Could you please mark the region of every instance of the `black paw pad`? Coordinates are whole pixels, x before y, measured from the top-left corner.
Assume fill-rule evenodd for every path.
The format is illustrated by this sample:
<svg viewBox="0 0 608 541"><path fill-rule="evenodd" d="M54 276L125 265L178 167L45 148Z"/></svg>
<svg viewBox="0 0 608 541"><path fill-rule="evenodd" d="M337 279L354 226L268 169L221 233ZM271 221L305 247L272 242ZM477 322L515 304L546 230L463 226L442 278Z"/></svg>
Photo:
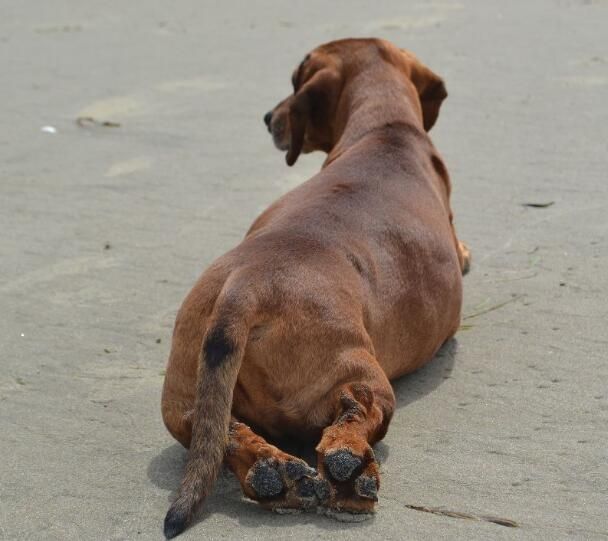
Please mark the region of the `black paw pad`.
<svg viewBox="0 0 608 541"><path fill-rule="evenodd" d="M289 479L293 480L297 480L303 477L308 476L312 476L316 475L316 471L312 468L305 464L294 460L292 460L285 463L285 471Z"/></svg>
<svg viewBox="0 0 608 541"><path fill-rule="evenodd" d="M320 477L318 477L313 480L315 493L320 502L324 502L328 500L330 496L331 492L330 488L330 484L327 480Z"/></svg>
<svg viewBox="0 0 608 541"><path fill-rule="evenodd" d="M332 477L338 481L345 481L349 479L354 471L362 465L362 460L346 450L339 450L325 457L324 461Z"/></svg>
<svg viewBox="0 0 608 541"><path fill-rule="evenodd" d="M276 496L282 492L284 488L282 480L278 471L267 462L257 462L253 467L250 474L249 483L258 496L262 498L268 498Z"/></svg>
<svg viewBox="0 0 608 541"><path fill-rule="evenodd" d="M315 489L315 483L313 479L306 478L299 482L297 491L298 495L302 498L309 499L314 498L316 494Z"/></svg>
<svg viewBox="0 0 608 541"><path fill-rule="evenodd" d="M375 501L378 501L377 492L378 494L378 487L376 479L372 477L362 475L356 479L355 484L355 491L360 497L368 499Z"/></svg>

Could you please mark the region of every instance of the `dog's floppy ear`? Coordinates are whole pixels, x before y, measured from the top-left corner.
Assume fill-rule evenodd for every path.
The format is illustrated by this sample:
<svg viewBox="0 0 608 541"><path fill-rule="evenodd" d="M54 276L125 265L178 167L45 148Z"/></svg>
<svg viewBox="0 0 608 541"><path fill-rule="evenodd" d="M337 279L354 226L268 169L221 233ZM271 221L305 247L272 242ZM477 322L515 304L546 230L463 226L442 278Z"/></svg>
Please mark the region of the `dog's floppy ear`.
<svg viewBox="0 0 608 541"><path fill-rule="evenodd" d="M421 63L416 57L407 51L401 50L406 56L411 67L410 77L412 82L418 91L423 117L423 125L425 130L428 131L433 127L437 119L442 102L448 95L445 85L442 79L432 71Z"/></svg>
<svg viewBox="0 0 608 541"><path fill-rule="evenodd" d="M321 115L327 115L329 111L329 106L339 81L339 75L336 69L332 67L325 67L318 71L305 83L297 91L289 111L289 119L291 134L289 147L286 157L287 164L291 166L295 163L303 149L305 134L308 124L313 117L317 118Z"/></svg>

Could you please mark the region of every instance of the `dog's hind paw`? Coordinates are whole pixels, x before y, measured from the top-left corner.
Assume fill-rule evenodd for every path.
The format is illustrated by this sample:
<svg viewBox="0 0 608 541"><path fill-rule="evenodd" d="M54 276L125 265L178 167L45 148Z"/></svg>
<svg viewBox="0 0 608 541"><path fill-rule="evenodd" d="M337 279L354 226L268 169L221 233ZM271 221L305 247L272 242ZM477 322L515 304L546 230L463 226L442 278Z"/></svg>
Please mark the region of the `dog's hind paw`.
<svg viewBox="0 0 608 541"><path fill-rule="evenodd" d="M274 458L266 458L256 461L247 474L246 481L251 497L265 507L276 511L289 509L294 510L301 510L314 507L317 503L317 493L318 475L315 469L308 466L305 462L295 458L285 461Z"/></svg>
<svg viewBox="0 0 608 541"><path fill-rule="evenodd" d="M378 466L371 448L366 449L364 453L360 455L354 453L351 449L343 448L322 453L320 457L319 468L321 474L330 484L329 497L322 503L328 508L335 511L359 514L368 514L374 512L374 504L378 500L379 478Z"/></svg>

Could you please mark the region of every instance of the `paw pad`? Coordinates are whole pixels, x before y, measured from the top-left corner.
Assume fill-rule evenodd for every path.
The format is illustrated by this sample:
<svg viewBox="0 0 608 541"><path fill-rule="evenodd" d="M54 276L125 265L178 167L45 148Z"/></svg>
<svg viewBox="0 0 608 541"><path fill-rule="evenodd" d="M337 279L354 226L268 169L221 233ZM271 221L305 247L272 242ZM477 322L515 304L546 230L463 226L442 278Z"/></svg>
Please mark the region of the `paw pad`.
<svg viewBox="0 0 608 541"><path fill-rule="evenodd" d="M308 499L315 498L316 493L315 488L315 483L313 479L305 478L299 483L297 491L298 496L302 498Z"/></svg>
<svg viewBox="0 0 608 541"><path fill-rule="evenodd" d="M333 478L338 481L346 481L351 477L354 471L362 465L362 460L354 455L349 451L345 450L339 450L326 456L324 462Z"/></svg>
<svg viewBox="0 0 608 541"><path fill-rule="evenodd" d="M250 478L250 485L259 497L264 498L268 498L276 496L283 491L284 487L280 474L270 463L265 461L256 463L253 467Z"/></svg>
<svg viewBox="0 0 608 541"><path fill-rule="evenodd" d="M378 487L376 479L372 477L364 475L362 475L356 479L355 484L355 491L360 497L369 499L374 501L378 501L377 492L378 494Z"/></svg>
<svg viewBox="0 0 608 541"><path fill-rule="evenodd" d="M330 498L331 492L330 483L325 479L319 477L313 480L314 486L314 490L317 497L320 502L325 502Z"/></svg>
<svg viewBox="0 0 608 541"><path fill-rule="evenodd" d="M305 464L294 460L290 460L285 465L285 471L288 478L292 480L297 480L302 478L306 476L310 477L315 475L316 471L312 468Z"/></svg>

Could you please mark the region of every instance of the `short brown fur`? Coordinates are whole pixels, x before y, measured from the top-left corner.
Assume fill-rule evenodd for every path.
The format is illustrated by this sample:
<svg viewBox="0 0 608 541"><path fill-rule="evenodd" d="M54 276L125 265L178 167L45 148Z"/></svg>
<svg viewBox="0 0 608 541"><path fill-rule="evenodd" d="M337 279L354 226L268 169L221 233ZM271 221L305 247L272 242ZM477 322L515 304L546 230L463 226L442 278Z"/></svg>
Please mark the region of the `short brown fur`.
<svg viewBox="0 0 608 541"><path fill-rule="evenodd" d="M178 312L162 397L162 415L170 434L191 450L181 490L164 523L167 538L181 532L214 483L223 456L237 476L246 495L271 508L305 508L318 504L337 511L372 512L379 484L378 470L371 446L385 435L396 403L389 380L414 371L428 361L459 328L462 294L461 276L469 267L469 250L456 238L449 201L451 187L447 169L426 132L435 124L446 91L442 80L410 54L381 39L348 39L325 44L311 52L293 74L294 94L282 101L265 119L278 147L287 151L287 163L293 164L300 153L321 150L329 153L320 173L273 203L253 224L242 243L214 262L197 282ZM318 472L266 442L244 422L274 437L291 436L318 441Z"/></svg>

